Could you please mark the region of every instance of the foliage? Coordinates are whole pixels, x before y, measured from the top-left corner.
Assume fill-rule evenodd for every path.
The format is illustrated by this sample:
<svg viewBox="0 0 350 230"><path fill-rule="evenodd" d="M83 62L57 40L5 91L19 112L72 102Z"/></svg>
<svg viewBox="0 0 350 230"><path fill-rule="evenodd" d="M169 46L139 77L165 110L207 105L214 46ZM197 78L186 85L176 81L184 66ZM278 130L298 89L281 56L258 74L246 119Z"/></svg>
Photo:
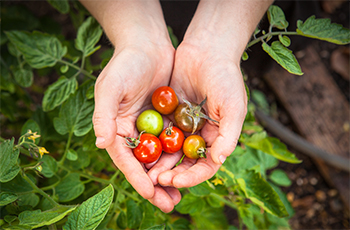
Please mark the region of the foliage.
<svg viewBox="0 0 350 230"><path fill-rule="evenodd" d="M0 146L0 225L2 229L112 229L233 229L246 227L250 229L271 228L289 228L288 220L293 214L293 210L279 186L290 186L290 181L285 173L279 169L275 169L279 160L294 163L301 163L278 139L268 136L261 126L255 121L254 114L255 107L249 103L248 113L243 127L240 143L213 178L191 188L181 190L183 198L172 214L165 214L138 195L119 170L115 168L106 151L95 148L95 138L91 121L94 105L93 96L95 75L108 61L113 51L108 47L104 47L104 52L96 53L101 47L99 41L102 35L102 30L96 21L76 2L49 0L50 4L61 13L69 13L77 32L75 40L68 40L60 34L60 25L51 20L48 27L46 23L47 18L37 18L29 11L18 4L1 8L2 17L1 40L1 112L0 121L4 131ZM349 31L326 20L311 17L304 22L298 22L298 30L294 33L285 31L288 24L282 11L277 6L271 6L268 12L268 17L271 25L270 31L257 38L258 30L248 47L260 41L264 50L274 59L291 73L302 74L296 59L288 47L291 40L285 35L299 35L316 38L340 44L349 43ZM228 220L235 217L227 216L225 207L235 210L239 219L239 226L232 226ZM278 36L279 40L268 45L271 36ZM177 38L171 33L172 43L177 45ZM93 64L92 58L99 60L99 64ZM284 31L273 32L272 27ZM46 83L49 76L51 83ZM327 30L316 29L325 27Z"/></svg>

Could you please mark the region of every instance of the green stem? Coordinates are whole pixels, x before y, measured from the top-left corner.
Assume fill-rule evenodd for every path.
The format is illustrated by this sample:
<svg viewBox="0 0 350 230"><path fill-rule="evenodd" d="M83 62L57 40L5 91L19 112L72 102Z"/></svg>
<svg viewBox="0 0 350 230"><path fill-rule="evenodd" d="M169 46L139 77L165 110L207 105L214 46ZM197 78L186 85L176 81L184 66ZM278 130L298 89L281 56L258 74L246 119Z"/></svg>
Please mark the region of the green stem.
<svg viewBox="0 0 350 230"><path fill-rule="evenodd" d="M112 184L113 182L119 174L120 172L120 170L117 170L109 180Z"/></svg>
<svg viewBox="0 0 350 230"><path fill-rule="evenodd" d="M71 140L73 136L73 132L71 131L69 134L66 146L63 157L61 159L58 163L58 164L62 165L64 162L66 158L67 154L68 151L70 146Z"/></svg>
<svg viewBox="0 0 350 230"><path fill-rule="evenodd" d="M269 36L282 35L301 35L296 32L285 32L279 31L281 32L270 32L266 34L255 39L248 43L247 48L248 48L265 39Z"/></svg>
<svg viewBox="0 0 350 230"><path fill-rule="evenodd" d="M59 60L58 62L59 62L75 69L78 70L78 74L80 72L84 74L86 76L94 80L96 80L96 77L91 74L87 71L67 61L63 60Z"/></svg>
<svg viewBox="0 0 350 230"><path fill-rule="evenodd" d="M215 193L210 194L228 206L236 210L238 210L237 206L233 204L230 200L228 200L221 196Z"/></svg>
<svg viewBox="0 0 350 230"><path fill-rule="evenodd" d="M49 200L51 204L52 204L56 207L60 205L54 200L46 193L41 189L36 186L27 176L22 170L21 173L21 174L24 180L25 179L27 181L34 190L36 192L40 194L44 197Z"/></svg>

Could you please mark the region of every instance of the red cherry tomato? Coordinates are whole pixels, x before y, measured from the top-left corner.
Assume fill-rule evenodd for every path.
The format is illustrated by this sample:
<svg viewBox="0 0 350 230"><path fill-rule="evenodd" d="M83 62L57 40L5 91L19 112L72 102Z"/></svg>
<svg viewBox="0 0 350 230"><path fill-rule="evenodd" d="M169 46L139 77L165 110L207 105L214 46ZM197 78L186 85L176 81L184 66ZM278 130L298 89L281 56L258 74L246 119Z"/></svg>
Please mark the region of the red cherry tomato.
<svg viewBox="0 0 350 230"><path fill-rule="evenodd" d="M165 115L170 114L175 110L179 103L178 99L175 92L171 87L167 86L161 86L155 90L152 96L152 103L154 108L160 113Z"/></svg>
<svg viewBox="0 0 350 230"><path fill-rule="evenodd" d="M159 137L160 140L163 148L163 151L167 153L174 153L180 150L184 141L184 135L182 131L179 128L175 127L172 126L172 123L170 123L169 127L163 130Z"/></svg>
<svg viewBox="0 0 350 230"><path fill-rule="evenodd" d="M204 158L202 157L206 158L206 144L204 140L201 136L197 135L191 135L186 138L183 144L183 151L185 155L189 158L193 159Z"/></svg>
<svg viewBox="0 0 350 230"><path fill-rule="evenodd" d="M156 161L160 156L162 152L162 145L160 141L157 137L152 134L146 133L141 133L139 137L137 139L133 138L126 138L128 147L133 148L133 152L135 156L140 162L145 163L151 163Z"/></svg>

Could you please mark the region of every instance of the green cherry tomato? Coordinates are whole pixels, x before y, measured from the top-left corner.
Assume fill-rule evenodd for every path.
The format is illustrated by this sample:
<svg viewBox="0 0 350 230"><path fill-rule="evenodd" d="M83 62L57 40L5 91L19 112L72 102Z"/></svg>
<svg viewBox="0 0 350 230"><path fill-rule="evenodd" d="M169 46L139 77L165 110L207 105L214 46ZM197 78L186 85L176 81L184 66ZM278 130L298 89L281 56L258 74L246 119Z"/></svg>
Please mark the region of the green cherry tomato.
<svg viewBox="0 0 350 230"><path fill-rule="evenodd" d="M157 136L162 132L163 128L163 119L161 115L157 111L153 110L146 110L140 114L137 119L136 124L138 131L140 132L144 131L145 133L149 133L154 135Z"/></svg>

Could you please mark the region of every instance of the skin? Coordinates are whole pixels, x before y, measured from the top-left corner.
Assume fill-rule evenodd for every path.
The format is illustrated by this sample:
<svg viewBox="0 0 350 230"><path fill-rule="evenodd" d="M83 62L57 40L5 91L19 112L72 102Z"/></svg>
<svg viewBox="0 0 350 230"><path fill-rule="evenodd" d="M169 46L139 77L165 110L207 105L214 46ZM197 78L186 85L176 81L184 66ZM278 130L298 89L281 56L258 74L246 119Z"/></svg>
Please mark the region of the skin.
<svg viewBox="0 0 350 230"><path fill-rule="evenodd" d="M210 178L218 170L225 158L231 154L237 143L246 111L246 94L242 76L239 68L240 58L257 24L272 1L255 1L243 0L219 1L201 0L182 42L176 51L176 56L169 37L159 2L155 0L101 1L81 0L82 3L100 23L115 49L113 57L98 77L95 87L95 109L93 119L97 147L106 148L114 163L124 174L130 183L140 195L165 212L170 212L182 197L176 188L194 186ZM220 126L208 121L199 134L207 141L208 148L207 159L186 159L179 166L174 167L182 155L182 151L170 154L163 155L146 175L147 166L140 164L133 155L131 150L123 145L125 136L137 137L135 125L137 116L144 110L151 108L151 96L154 89L169 84L177 92L182 92L187 100L198 103L208 96L205 109L210 117L220 122Z"/></svg>

